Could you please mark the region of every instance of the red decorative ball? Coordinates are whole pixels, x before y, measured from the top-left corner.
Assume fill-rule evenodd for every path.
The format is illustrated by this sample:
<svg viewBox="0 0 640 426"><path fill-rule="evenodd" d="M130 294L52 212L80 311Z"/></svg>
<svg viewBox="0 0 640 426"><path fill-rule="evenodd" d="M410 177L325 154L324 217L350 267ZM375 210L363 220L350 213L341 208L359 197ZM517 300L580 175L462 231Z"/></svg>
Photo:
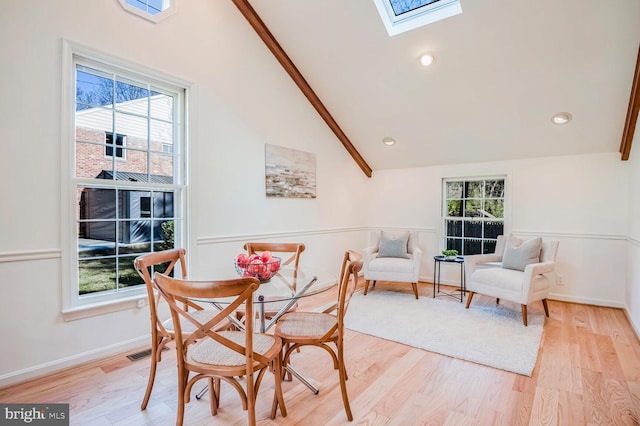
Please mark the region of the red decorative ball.
<svg viewBox="0 0 640 426"><path fill-rule="evenodd" d="M248 256L244 253L240 253L235 258L234 263L236 270L241 277L253 277L257 278L262 282L267 282L279 271L281 264L281 260L279 257L273 256L269 253L265 256L254 255Z"/></svg>

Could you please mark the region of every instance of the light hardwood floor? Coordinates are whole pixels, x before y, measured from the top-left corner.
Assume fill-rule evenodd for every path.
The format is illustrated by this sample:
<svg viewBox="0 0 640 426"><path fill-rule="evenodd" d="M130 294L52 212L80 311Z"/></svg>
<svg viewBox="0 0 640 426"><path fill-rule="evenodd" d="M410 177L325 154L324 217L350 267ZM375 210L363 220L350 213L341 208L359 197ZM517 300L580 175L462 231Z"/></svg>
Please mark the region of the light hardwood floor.
<svg viewBox="0 0 640 426"><path fill-rule="evenodd" d="M621 309L549 301L550 317L546 319L541 350L531 378L444 356L347 330L346 361L349 375L348 388L355 424L386 425L640 425L640 342ZM142 412L139 408L147 380L148 358L132 362L122 354L0 390L0 402L64 402L70 404L71 425L175 425L175 356L173 347L164 353L148 408ZM269 374L264 380L257 401L257 417L260 425L348 425L342 404L337 372L333 369L327 353L316 348L306 348L292 359L296 366L320 388L320 394L314 395L296 379L283 384L289 417L269 419L274 384ZM236 393L223 385L221 407L217 417L210 417L208 396L187 404L185 424L242 425L246 423L246 412L242 411ZM332 300L333 294L327 293L302 300L300 309L309 309ZM408 301L413 298L410 286L380 282L373 291L393 289L407 293ZM420 297L432 297L432 284L419 283ZM496 301L476 295L473 304L492 304ZM542 305L529 307L532 314L543 314ZM451 298L439 299L460 303ZM519 312L520 306L510 305Z"/></svg>

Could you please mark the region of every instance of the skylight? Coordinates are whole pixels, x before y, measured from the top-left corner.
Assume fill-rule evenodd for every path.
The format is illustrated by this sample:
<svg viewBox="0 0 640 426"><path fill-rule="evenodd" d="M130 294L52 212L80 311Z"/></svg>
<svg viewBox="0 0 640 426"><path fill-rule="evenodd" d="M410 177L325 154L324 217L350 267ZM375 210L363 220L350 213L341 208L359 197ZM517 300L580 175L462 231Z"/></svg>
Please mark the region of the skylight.
<svg viewBox="0 0 640 426"><path fill-rule="evenodd" d="M403 14L422 7L435 2L439 0L388 0L396 16Z"/></svg>
<svg viewBox="0 0 640 426"><path fill-rule="evenodd" d="M157 22L166 17L175 11L175 2L178 0L119 0L124 9L132 13L154 22Z"/></svg>
<svg viewBox="0 0 640 426"><path fill-rule="evenodd" d="M460 5L460 0L373 0L377 8L389 35L392 36L462 13L462 9Z"/></svg>

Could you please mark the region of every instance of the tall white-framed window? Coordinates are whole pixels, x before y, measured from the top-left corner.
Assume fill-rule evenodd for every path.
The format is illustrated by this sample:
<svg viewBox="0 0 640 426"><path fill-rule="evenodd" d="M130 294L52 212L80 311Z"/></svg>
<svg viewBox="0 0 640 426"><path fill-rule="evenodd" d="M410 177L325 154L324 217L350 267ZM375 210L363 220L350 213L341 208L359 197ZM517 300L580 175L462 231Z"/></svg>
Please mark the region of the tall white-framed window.
<svg viewBox="0 0 640 426"><path fill-rule="evenodd" d="M496 177L459 179L443 179L443 248L449 250L457 250L460 255L494 253L497 236L503 235L505 226L505 175Z"/></svg>
<svg viewBox="0 0 640 426"><path fill-rule="evenodd" d="M69 80L64 87L68 89L68 130L63 138L63 167L68 168L69 178L64 190L67 199L63 212L69 241L63 255L66 259L64 271L64 310L68 311L135 300L145 293L144 283L133 268L133 259L141 254L185 245L184 219L186 194L185 117L186 85L155 75L150 71L93 53L66 43L65 54L71 56L65 63Z"/></svg>

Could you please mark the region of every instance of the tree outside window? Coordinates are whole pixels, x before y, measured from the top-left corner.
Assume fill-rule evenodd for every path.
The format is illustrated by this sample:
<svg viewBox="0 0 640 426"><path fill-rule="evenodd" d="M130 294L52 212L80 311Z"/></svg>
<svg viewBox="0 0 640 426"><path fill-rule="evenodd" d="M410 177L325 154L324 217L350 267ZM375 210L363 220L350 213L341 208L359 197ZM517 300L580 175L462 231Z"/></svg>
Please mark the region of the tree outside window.
<svg viewBox="0 0 640 426"><path fill-rule="evenodd" d="M445 180L443 188L444 192L444 246L448 250L457 250L460 255L468 255L494 252L497 236L504 233L504 178L491 178L493 179L453 180Z"/></svg>

